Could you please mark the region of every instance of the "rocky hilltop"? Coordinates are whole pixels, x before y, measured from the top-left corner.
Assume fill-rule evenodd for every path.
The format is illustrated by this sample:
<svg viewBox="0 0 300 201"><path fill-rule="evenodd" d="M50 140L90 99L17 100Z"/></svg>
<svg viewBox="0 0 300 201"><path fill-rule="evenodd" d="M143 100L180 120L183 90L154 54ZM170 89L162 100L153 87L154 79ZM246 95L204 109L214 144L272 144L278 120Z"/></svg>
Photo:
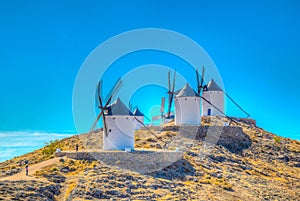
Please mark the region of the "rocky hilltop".
<svg viewBox="0 0 300 201"><path fill-rule="evenodd" d="M176 126L172 122L162 127L151 127L152 133L146 129L136 130L135 139L135 145L137 149L141 149L158 151L163 149L178 150L183 156L172 163L153 171L142 172L125 167L122 159L110 163L104 160L93 160L93 157L81 158L76 158L76 154L71 158L66 157L56 158L53 154L58 147L63 150L74 150L77 143L81 152L88 149L101 150L102 131L79 135L53 142L41 149L25 155L0 163L0 200L135 200L299 200L300 178L300 141L279 137L258 127L251 121L239 121L239 125L222 126L228 121L220 117L207 117L202 119L202 126L198 127L192 126ZM24 167L19 161L29 161L29 176L24 176Z"/></svg>

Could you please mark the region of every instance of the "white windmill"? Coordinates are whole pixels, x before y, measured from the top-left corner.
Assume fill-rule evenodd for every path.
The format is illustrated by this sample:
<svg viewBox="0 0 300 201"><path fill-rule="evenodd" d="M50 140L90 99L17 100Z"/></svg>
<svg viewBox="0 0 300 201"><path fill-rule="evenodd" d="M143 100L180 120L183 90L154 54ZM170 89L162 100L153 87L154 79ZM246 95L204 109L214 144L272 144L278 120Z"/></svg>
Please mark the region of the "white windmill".
<svg viewBox="0 0 300 201"><path fill-rule="evenodd" d="M202 100L202 115L200 116L224 116L228 119L230 120L229 125L233 122L238 126L238 122L232 118L226 115L224 107L225 103L225 96L235 104L240 110L246 114L248 119L251 115L247 112L227 93L212 79L207 85L204 85L204 66L202 69L202 73L201 82L199 78L199 73L197 69L196 71L197 85L198 90L198 94Z"/></svg>
<svg viewBox="0 0 300 201"><path fill-rule="evenodd" d="M98 83L97 90L98 98L99 102L99 106L98 106L101 111L97 117L91 129L93 131L95 127L101 116L103 120L103 150L117 150L134 149L134 140L135 122L135 118L132 113L122 101L118 98L114 103L110 104L112 98L117 92L120 88L122 84L122 80L119 80L112 89L108 95L104 105L101 93L102 85L102 80Z"/></svg>

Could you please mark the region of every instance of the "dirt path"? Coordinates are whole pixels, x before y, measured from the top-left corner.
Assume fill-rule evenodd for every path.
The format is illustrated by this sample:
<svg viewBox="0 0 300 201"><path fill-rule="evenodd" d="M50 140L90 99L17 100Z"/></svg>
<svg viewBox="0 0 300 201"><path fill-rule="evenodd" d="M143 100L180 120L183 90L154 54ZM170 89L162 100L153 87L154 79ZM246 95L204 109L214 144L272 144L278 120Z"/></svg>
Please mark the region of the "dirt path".
<svg viewBox="0 0 300 201"><path fill-rule="evenodd" d="M0 181L7 180L13 181L26 180L33 180L44 181L48 181L44 178L37 178L34 176L33 175L35 172L45 167L54 163L55 163L59 162L59 158L54 158L46 161L44 161L40 163L32 165L29 165L29 174L30 175L26 176L25 168L19 173L9 176L0 178Z"/></svg>

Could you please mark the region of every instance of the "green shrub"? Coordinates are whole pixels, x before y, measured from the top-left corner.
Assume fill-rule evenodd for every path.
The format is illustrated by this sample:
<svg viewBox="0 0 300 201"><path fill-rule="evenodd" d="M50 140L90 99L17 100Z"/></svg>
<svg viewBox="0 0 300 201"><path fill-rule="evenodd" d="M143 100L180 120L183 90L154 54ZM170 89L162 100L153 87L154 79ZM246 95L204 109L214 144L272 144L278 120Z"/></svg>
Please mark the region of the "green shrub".
<svg viewBox="0 0 300 201"><path fill-rule="evenodd" d="M53 141L50 141L50 143L44 143L47 145L43 148L42 153L44 158L47 159L51 158L56 150L56 149L61 147L61 142L57 140Z"/></svg>
<svg viewBox="0 0 300 201"><path fill-rule="evenodd" d="M280 137L276 136L275 135L274 140L276 143L280 143L281 140Z"/></svg>

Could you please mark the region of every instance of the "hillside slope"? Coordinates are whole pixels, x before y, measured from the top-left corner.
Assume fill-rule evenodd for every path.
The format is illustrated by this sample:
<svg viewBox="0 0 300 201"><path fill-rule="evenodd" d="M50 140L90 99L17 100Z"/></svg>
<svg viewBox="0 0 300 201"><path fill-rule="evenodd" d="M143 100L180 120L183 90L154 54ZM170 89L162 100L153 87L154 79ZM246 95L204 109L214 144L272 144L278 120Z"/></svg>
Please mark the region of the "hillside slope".
<svg viewBox="0 0 300 201"><path fill-rule="evenodd" d="M163 127L153 127L152 129L158 137L153 136L149 131L143 129L136 131L135 140L136 148L162 148L165 144L168 149L178 149L184 153L182 159L158 171L144 174L122 169L119 165L110 166L97 161L87 161L64 158L37 171L31 181L11 181L9 176L19 172L24 168L18 166L20 160L28 160L30 164L36 164L50 159L54 150L59 147L63 150L74 150L76 143L81 149L101 148L101 131L97 132L75 136L54 142L42 149L0 164L2 181L0 181L0 200L97 200L101 199L132 200L295 200L299 199L300 179L300 142L277 136L253 125L241 122L238 126L222 126L227 120L219 117L207 117L203 119L203 126L199 127L177 126L171 122ZM213 139L216 133L221 134L219 138Z"/></svg>

